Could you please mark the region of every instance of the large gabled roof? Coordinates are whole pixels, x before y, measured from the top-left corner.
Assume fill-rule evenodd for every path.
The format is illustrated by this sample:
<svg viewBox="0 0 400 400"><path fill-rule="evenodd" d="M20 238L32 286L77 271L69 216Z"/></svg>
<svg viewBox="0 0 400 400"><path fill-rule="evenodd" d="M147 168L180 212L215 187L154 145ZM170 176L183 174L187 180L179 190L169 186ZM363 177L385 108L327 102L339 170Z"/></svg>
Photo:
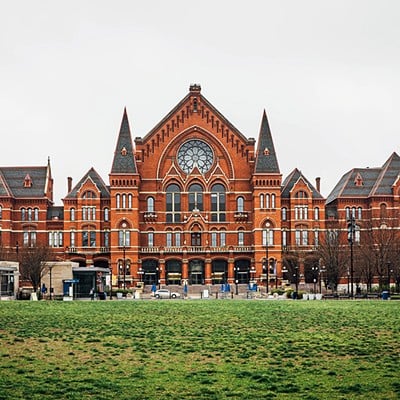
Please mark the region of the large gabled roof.
<svg viewBox="0 0 400 400"><path fill-rule="evenodd" d="M343 197L351 198L352 197L368 197L380 195L392 195L392 187L400 174L400 157L394 152L385 163L382 167L370 168L355 168L344 174L327 198L327 204L328 204L337 199Z"/></svg>
<svg viewBox="0 0 400 400"><path fill-rule="evenodd" d="M282 198L290 198L290 193L299 180L303 180L305 184L309 187L312 193L312 199L323 199L323 197L319 191L312 185L302 173L301 171L295 168L286 178L282 184L282 188L281 195Z"/></svg>
<svg viewBox="0 0 400 400"><path fill-rule="evenodd" d="M16 198L37 198L46 197L46 193L47 189L49 176L48 171L49 166L29 166L25 167L0 167L0 195L9 196ZM30 185L25 185L24 183L26 179L30 179Z"/></svg>
<svg viewBox="0 0 400 400"><path fill-rule="evenodd" d="M100 192L102 198L106 198L110 197L110 193L108 188L106 184L105 184L103 180L94 168L92 167L81 179L67 195L65 198L67 199L76 198L79 190L85 182L89 179L96 185Z"/></svg>
<svg viewBox="0 0 400 400"><path fill-rule="evenodd" d="M228 128L238 137L246 144L250 139L248 139L220 112L201 94L201 85L194 84L190 86L189 93L151 130L151 131L142 138L136 138L145 144L154 135L177 114L182 110L185 109L185 104L188 104L190 101L192 96L195 96L198 100L199 104L204 105L224 126Z"/></svg>

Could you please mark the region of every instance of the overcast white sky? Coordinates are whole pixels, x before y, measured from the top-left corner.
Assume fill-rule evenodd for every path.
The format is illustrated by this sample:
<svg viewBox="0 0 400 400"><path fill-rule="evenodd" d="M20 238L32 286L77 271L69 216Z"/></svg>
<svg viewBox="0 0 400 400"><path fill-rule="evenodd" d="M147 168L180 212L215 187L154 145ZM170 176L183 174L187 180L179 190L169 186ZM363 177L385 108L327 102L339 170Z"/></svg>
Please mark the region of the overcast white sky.
<svg viewBox="0 0 400 400"><path fill-rule="evenodd" d="M55 187L55 201L59 206L67 191L67 177L72 175L74 184L93 166L107 183L123 111L127 107L133 138L145 136L187 93L191 83L201 83L203 95L247 137L258 137L263 108L267 111L282 174L286 177L297 166L312 183L320 175L322 195L327 196L344 173L354 167L381 166L394 151L400 152L400 0L250 0L156 1L46 0L2 0L0 4L0 100L1 166L45 165L50 155Z"/></svg>

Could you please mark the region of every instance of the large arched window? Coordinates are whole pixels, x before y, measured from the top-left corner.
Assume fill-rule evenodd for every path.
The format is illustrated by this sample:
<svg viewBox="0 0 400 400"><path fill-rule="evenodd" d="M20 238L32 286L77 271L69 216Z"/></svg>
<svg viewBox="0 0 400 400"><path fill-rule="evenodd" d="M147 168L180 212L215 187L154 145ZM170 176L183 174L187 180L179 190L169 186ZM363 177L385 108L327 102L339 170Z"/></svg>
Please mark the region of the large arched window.
<svg viewBox="0 0 400 400"><path fill-rule="evenodd" d="M147 212L149 212L153 213L155 211L154 206L154 198L152 197L148 197L147 200Z"/></svg>
<svg viewBox="0 0 400 400"><path fill-rule="evenodd" d="M244 198L241 196L237 198L237 212L244 212Z"/></svg>
<svg viewBox="0 0 400 400"><path fill-rule="evenodd" d="M198 210L202 211L203 209L203 188L198 184L191 184L189 188L189 211Z"/></svg>
<svg viewBox="0 0 400 400"><path fill-rule="evenodd" d="M216 222L222 222L226 221L226 200L225 189L222 184L215 184L211 189L211 221Z"/></svg>
<svg viewBox="0 0 400 400"><path fill-rule="evenodd" d="M180 190L179 186L175 184L172 184L167 187L166 192L166 221L171 223L175 223L180 222L181 201L180 196Z"/></svg>

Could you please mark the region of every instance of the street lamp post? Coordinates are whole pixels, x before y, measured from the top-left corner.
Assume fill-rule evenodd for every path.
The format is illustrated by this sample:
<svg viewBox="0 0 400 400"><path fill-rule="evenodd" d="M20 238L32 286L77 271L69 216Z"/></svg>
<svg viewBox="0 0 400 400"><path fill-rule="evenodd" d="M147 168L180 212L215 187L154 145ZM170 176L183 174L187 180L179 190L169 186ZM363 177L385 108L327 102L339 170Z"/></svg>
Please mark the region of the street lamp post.
<svg viewBox="0 0 400 400"><path fill-rule="evenodd" d="M296 266L295 269L295 275L294 273L295 279L296 295L296 300L298 297L298 287L299 281L298 276L299 278L298 273L298 266Z"/></svg>
<svg viewBox="0 0 400 400"><path fill-rule="evenodd" d="M316 293L316 289L319 273L319 268L318 266L314 266L312 267L313 275L314 293Z"/></svg>
<svg viewBox="0 0 400 400"><path fill-rule="evenodd" d="M266 292L267 296L269 292L269 255L268 250L269 242L268 238L269 234L269 228L270 224L268 221L266 224L265 236L266 256L265 262L266 282Z"/></svg>
<svg viewBox="0 0 400 400"><path fill-rule="evenodd" d="M125 291L126 287L126 252L125 241L125 237L124 237L123 254L123 288Z"/></svg>
<svg viewBox="0 0 400 400"><path fill-rule="evenodd" d="M353 215L351 214L347 224L348 230L348 240L350 247L350 282L351 280L350 295L352 299L354 297L353 286L354 271L353 260L353 247L355 231L355 219Z"/></svg>
<svg viewBox="0 0 400 400"><path fill-rule="evenodd" d="M390 279L391 269L390 271L391 262L389 262L391 261L387 262L387 273L388 281L387 279L388 291L390 295Z"/></svg>

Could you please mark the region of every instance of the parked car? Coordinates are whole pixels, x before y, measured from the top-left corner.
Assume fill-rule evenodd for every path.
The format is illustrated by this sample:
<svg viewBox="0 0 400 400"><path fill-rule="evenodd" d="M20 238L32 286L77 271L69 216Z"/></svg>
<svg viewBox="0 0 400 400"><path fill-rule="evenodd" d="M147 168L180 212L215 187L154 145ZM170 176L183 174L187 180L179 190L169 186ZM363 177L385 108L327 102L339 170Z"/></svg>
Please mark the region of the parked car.
<svg viewBox="0 0 400 400"><path fill-rule="evenodd" d="M165 298L171 298L173 299L181 297L180 293L176 292L171 292L170 290L166 289L159 289L157 290L156 290L154 295L156 299Z"/></svg>

